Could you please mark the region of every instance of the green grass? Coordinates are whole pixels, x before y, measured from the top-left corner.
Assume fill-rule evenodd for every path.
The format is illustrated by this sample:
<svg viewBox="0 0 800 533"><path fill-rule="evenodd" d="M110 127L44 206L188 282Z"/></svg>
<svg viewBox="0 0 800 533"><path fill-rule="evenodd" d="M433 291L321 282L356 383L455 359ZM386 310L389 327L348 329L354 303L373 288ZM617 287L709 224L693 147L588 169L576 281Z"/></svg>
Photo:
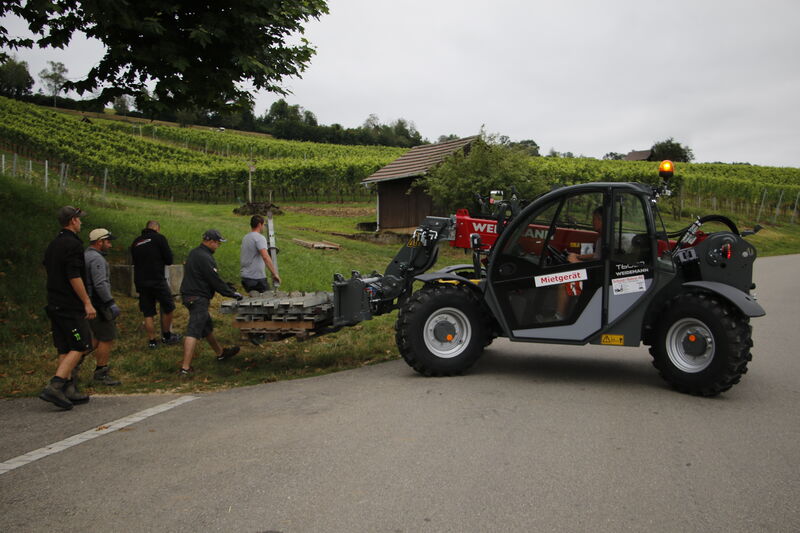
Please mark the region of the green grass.
<svg viewBox="0 0 800 533"><path fill-rule="evenodd" d="M109 256L111 263L127 263L127 248L149 219L158 220L174 251L177 262L182 262L207 228L218 228L229 240L215 253L223 278L238 283L239 243L249 229L249 217L232 214L235 206L162 201L114 194L103 195L95 189L72 183L67 195L43 192L40 184L29 185L24 179L0 176L0 207L8 220L6 242L0 254L0 397L35 396L55 370L55 355L43 307L45 303L45 275L41 262L45 247L59 230L54 214L61 205L71 204L85 209L90 214L84 219L83 238L95 227L106 227L119 236ZM112 353L112 369L124 384L112 389L88 389L96 393L119 393L210 390L320 374L397 358L393 327L395 312L333 334L302 342L291 339L258 347L242 342L242 352L233 361L217 364L209 347L201 342L194 366L198 370L195 379L184 383L175 374L182 355L180 345L148 351L136 299L119 294L115 295L124 313L118 321L120 337ZM400 246L396 244L381 244L332 236L331 232L354 234L355 223L374 220L374 203L281 205L285 214L274 217L280 251L279 264L284 290L331 290L332 275L338 271L349 277L351 269L382 272ZM750 239L762 256L800 252L800 224L771 225L762 221L766 229ZM225 345L239 343L239 332L231 326L231 316L216 313L222 298L218 296L212 305L218 339ZM292 238L329 240L343 245L339 251L310 250L292 242ZM438 265L471 262L470 256L444 246ZM188 317L182 305L175 312L174 331L183 332ZM687 225L691 219L674 220L671 216L665 219L671 230ZM82 372L88 379L95 361L90 356ZM752 221L740 221L733 217L742 227L752 227Z"/></svg>

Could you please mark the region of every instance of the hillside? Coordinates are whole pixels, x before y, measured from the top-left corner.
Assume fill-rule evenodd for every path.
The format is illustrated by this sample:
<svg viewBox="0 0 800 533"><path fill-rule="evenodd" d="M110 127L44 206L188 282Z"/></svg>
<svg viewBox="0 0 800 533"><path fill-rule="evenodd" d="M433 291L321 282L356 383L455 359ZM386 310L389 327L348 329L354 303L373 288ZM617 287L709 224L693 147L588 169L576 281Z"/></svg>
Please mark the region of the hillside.
<svg viewBox="0 0 800 533"><path fill-rule="evenodd" d="M277 198L363 198L367 195L359 183L362 179L403 153L404 149L382 147L348 146L286 141L227 132L205 131L156 125L142 126L103 120L85 122L78 117L0 97L0 141L7 149L40 161L48 160L52 169L61 163L70 164L72 175L88 176L96 181L108 175L109 187L148 196L205 201L232 201L246 197L248 179L252 178L253 193L259 198L273 192Z"/></svg>

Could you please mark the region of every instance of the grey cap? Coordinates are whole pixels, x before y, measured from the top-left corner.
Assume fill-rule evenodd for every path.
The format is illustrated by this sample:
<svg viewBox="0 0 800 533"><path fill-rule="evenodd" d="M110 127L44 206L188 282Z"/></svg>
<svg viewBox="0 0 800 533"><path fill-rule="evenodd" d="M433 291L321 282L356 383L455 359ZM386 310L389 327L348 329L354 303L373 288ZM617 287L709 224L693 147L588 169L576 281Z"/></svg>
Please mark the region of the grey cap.
<svg viewBox="0 0 800 533"><path fill-rule="evenodd" d="M222 237L221 233L215 229L208 229L203 235L203 241L211 241L226 242L226 239Z"/></svg>
<svg viewBox="0 0 800 533"><path fill-rule="evenodd" d="M66 226L72 218L85 216L87 213L79 208L71 206L64 206L58 210L57 214L57 218L59 222L62 226Z"/></svg>

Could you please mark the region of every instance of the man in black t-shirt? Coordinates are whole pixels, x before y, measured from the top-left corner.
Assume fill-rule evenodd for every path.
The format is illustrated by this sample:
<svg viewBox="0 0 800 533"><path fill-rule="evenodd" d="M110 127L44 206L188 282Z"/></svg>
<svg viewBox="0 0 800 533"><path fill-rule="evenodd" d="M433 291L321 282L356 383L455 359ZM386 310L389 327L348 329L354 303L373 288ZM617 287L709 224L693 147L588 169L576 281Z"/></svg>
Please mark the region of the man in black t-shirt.
<svg viewBox="0 0 800 533"><path fill-rule="evenodd" d="M139 307L144 316L145 329L148 335L150 348L157 348L159 344L155 328L154 319L156 312L156 304L160 304L161 320L162 342L166 344L177 344L180 340L180 335L172 333L171 328L175 306L173 296L165 276L165 266L173 264L173 255L167 240L160 232L160 225L155 219L147 222L145 229L133 242L130 249L134 267L134 281L136 289L139 294Z"/></svg>
<svg viewBox="0 0 800 533"><path fill-rule="evenodd" d="M81 218L87 214L79 208L65 206L59 210L57 216L62 229L46 250L43 263L47 273L47 305L45 310L51 322L54 346L57 350L59 361L55 375L41 393L40 398L66 410L72 409L73 404L87 402L89 397L79 392L75 385L75 376L73 372L92 347L92 339L88 320L95 319L96 313L86 290L84 252L82 242L78 235L82 226Z"/></svg>

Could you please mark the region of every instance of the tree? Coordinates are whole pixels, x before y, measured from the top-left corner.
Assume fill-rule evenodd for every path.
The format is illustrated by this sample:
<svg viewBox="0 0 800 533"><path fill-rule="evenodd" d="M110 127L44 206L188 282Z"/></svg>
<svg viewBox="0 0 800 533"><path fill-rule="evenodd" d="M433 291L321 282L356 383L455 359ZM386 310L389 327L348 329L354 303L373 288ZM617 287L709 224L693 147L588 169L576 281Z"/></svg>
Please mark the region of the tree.
<svg viewBox="0 0 800 533"><path fill-rule="evenodd" d="M509 143L509 147L520 151L530 156L536 157L540 156L540 147L535 141L530 139L522 140L517 142L513 142Z"/></svg>
<svg viewBox="0 0 800 533"><path fill-rule="evenodd" d="M691 162L694 158L693 151L687 146L685 147L670 137L664 141L654 143L651 149L651 159L657 161L667 159L677 162Z"/></svg>
<svg viewBox="0 0 800 533"><path fill-rule="evenodd" d="M496 137L483 135L472 143L467 151L459 151L431 170L419 183L432 197L437 205L452 210L472 205L476 193L485 194L494 189L503 189L513 185L523 198L532 198L547 190L546 184L532 172L529 156L521 151L499 143Z"/></svg>
<svg viewBox="0 0 800 533"><path fill-rule="evenodd" d="M615 152L608 152L603 156L603 160L623 160L625 156L623 154Z"/></svg>
<svg viewBox="0 0 800 533"><path fill-rule="evenodd" d="M0 66L0 95L14 98L18 98L25 95L31 94L34 81L28 70L28 64L24 61L17 61L16 58L8 57Z"/></svg>
<svg viewBox="0 0 800 533"><path fill-rule="evenodd" d="M113 107L116 113L122 115L126 115L130 112L132 104L132 98L128 95L121 95L114 98L113 103Z"/></svg>
<svg viewBox="0 0 800 533"><path fill-rule="evenodd" d="M57 95L64 89L67 82L68 81L65 75L68 71L64 64L59 62L48 61L49 69L44 69L39 72L39 77L42 83L47 89L49 94L52 94L53 98L53 105L55 108Z"/></svg>
<svg viewBox="0 0 800 533"><path fill-rule="evenodd" d="M286 76L298 76L304 71L315 51L306 39L294 37L304 32L303 24L328 12L325 0L265 0L201 2L194 0L137 0L133 2L99 2L87 0L68 0L49 2L10 0L0 4L0 16L15 14L26 21L39 47L65 47L76 31L100 40L106 47L105 55L84 79L66 83L65 88L80 93L102 88L100 98L107 102L120 94L140 94L148 82L154 82L154 98L136 102L162 109L191 108L218 110L240 107L253 101L247 86L283 94L288 92L279 85ZM34 39L10 37L3 28L0 32L0 48L32 48Z"/></svg>

